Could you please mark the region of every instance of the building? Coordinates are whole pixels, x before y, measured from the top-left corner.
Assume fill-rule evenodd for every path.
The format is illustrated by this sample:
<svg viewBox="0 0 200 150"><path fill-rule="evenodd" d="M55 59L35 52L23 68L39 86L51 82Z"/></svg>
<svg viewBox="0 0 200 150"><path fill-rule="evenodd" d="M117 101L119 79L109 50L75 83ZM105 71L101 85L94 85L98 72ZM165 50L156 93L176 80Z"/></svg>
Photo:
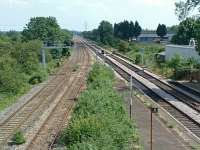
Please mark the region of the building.
<svg viewBox="0 0 200 150"><path fill-rule="evenodd" d="M165 50L165 51L158 54L157 56L158 56L160 60L169 60L175 56L175 55L179 55L184 58L187 59L192 58L196 59L200 61L200 56L198 52L197 53L196 48L193 44L193 46L185 45L166 45Z"/></svg>
<svg viewBox="0 0 200 150"><path fill-rule="evenodd" d="M177 45L166 45L165 58L167 60L171 59L173 57L177 54L181 56L186 59L191 58L191 57L195 59L199 59L200 61L200 57L199 54L196 50L195 46L190 46L186 45L188 46L184 45L185 46Z"/></svg>
<svg viewBox="0 0 200 150"><path fill-rule="evenodd" d="M138 38L137 40L140 42L154 42L159 40L161 38L156 34L141 34ZM167 34L167 35L163 37L163 40L168 42L171 41L172 38L174 34Z"/></svg>

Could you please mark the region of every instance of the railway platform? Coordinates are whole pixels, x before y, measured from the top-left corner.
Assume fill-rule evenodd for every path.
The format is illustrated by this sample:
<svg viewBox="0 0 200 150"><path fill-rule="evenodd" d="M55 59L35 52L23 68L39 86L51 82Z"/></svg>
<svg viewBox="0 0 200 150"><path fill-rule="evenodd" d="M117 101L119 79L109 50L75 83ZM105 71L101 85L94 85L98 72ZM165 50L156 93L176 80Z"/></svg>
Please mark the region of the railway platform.
<svg viewBox="0 0 200 150"><path fill-rule="evenodd" d="M171 130L166 127L163 122L162 122L155 116L153 116L153 149L156 150L188 150L189 148L182 141L182 139L174 134ZM150 149L150 113L149 109L145 107L143 103L136 97L132 98L134 99L132 111L132 115L134 119L136 126L137 126L140 137L140 142L144 150L145 149ZM129 104L130 100L129 99L129 95L126 94L129 90L129 89L123 80L118 80L118 81L115 86L115 87L123 96L127 109L128 111L129 109Z"/></svg>

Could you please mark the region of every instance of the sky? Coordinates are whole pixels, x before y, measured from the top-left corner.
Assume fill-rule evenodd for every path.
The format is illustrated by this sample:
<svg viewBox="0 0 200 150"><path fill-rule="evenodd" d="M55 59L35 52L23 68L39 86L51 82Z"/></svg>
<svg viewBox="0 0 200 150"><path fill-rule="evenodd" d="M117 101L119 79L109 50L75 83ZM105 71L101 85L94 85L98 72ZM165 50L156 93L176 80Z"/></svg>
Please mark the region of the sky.
<svg viewBox="0 0 200 150"><path fill-rule="evenodd" d="M23 30L24 26L28 23L31 17L42 16L52 16L56 17L58 22L61 27L67 29L72 30L76 30L80 31L85 30L87 24L87 30L91 30L97 27L102 20L106 20L114 24L124 20L130 20L139 22L143 29L156 29L159 23L165 24L168 26L174 25L179 23L178 19L174 12L176 0L0 0L0 31L14 30L18 31Z"/></svg>

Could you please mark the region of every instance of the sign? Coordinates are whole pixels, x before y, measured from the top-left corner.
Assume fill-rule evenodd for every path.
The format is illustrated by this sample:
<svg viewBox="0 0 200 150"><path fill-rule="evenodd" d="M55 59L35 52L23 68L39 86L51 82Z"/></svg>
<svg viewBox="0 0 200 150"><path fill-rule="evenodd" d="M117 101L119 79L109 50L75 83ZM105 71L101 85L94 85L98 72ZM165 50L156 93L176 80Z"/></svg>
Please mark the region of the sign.
<svg viewBox="0 0 200 150"><path fill-rule="evenodd" d="M143 54L145 50L146 49L142 48L140 50Z"/></svg>
<svg viewBox="0 0 200 150"><path fill-rule="evenodd" d="M151 110L152 113L158 113L158 108L156 107L152 107Z"/></svg>

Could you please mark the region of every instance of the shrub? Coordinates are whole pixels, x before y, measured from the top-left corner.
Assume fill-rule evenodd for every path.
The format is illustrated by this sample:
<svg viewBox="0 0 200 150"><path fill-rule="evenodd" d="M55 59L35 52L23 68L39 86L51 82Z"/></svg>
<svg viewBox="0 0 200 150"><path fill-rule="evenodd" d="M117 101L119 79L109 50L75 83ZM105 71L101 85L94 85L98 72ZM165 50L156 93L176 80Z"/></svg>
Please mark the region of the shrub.
<svg viewBox="0 0 200 150"><path fill-rule="evenodd" d="M34 76L30 78L29 83L33 85L39 83L43 82L42 81L42 77L38 75L39 76Z"/></svg>
<svg viewBox="0 0 200 150"><path fill-rule="evenodd" d="M141 53L140 55L139 53L135 55L135 64L139 64L142 63L142 58Z"/></svg>
<svg viewBox="0 0 200 150"><path fill-rule="evenodd" d="M69 48L63 48L62 51L62 56L70 56Z"/></svg>
<svg viewBox="0 0 200 150"><path fill-rule="evenodd" d="M22 132L23 131L18 131L13 135L13 139L12 137L13 144L19 145L25 143L26 141L24 136Z"/></svg>
<svg viewBox="0 0 200 150"><path fill-rule="evenodd" d="M61 53L60 49L53 49L52 48L51 53L53 59L57 59L61 58L62 52Z"/></svg>
<svg viewBox="0 0 200 150"><path fill-rule="evenodd" d="M123 52L127 52L129 47L129 43L125 41L120 40L118 47L119 51Z"/></svg>
<svg viewBox="0 0 200 150"><path fill-rule="evenodd" d="M109 81L113 81L114 75L112 71L108 68L105 66L100 65L100 64L97 63L93 65L92 71L90 71L87 79L88 83L91 83L97 80L98 79L102 80L102 78L105 82L105 80L107 81L111 80Z"/></svg>

